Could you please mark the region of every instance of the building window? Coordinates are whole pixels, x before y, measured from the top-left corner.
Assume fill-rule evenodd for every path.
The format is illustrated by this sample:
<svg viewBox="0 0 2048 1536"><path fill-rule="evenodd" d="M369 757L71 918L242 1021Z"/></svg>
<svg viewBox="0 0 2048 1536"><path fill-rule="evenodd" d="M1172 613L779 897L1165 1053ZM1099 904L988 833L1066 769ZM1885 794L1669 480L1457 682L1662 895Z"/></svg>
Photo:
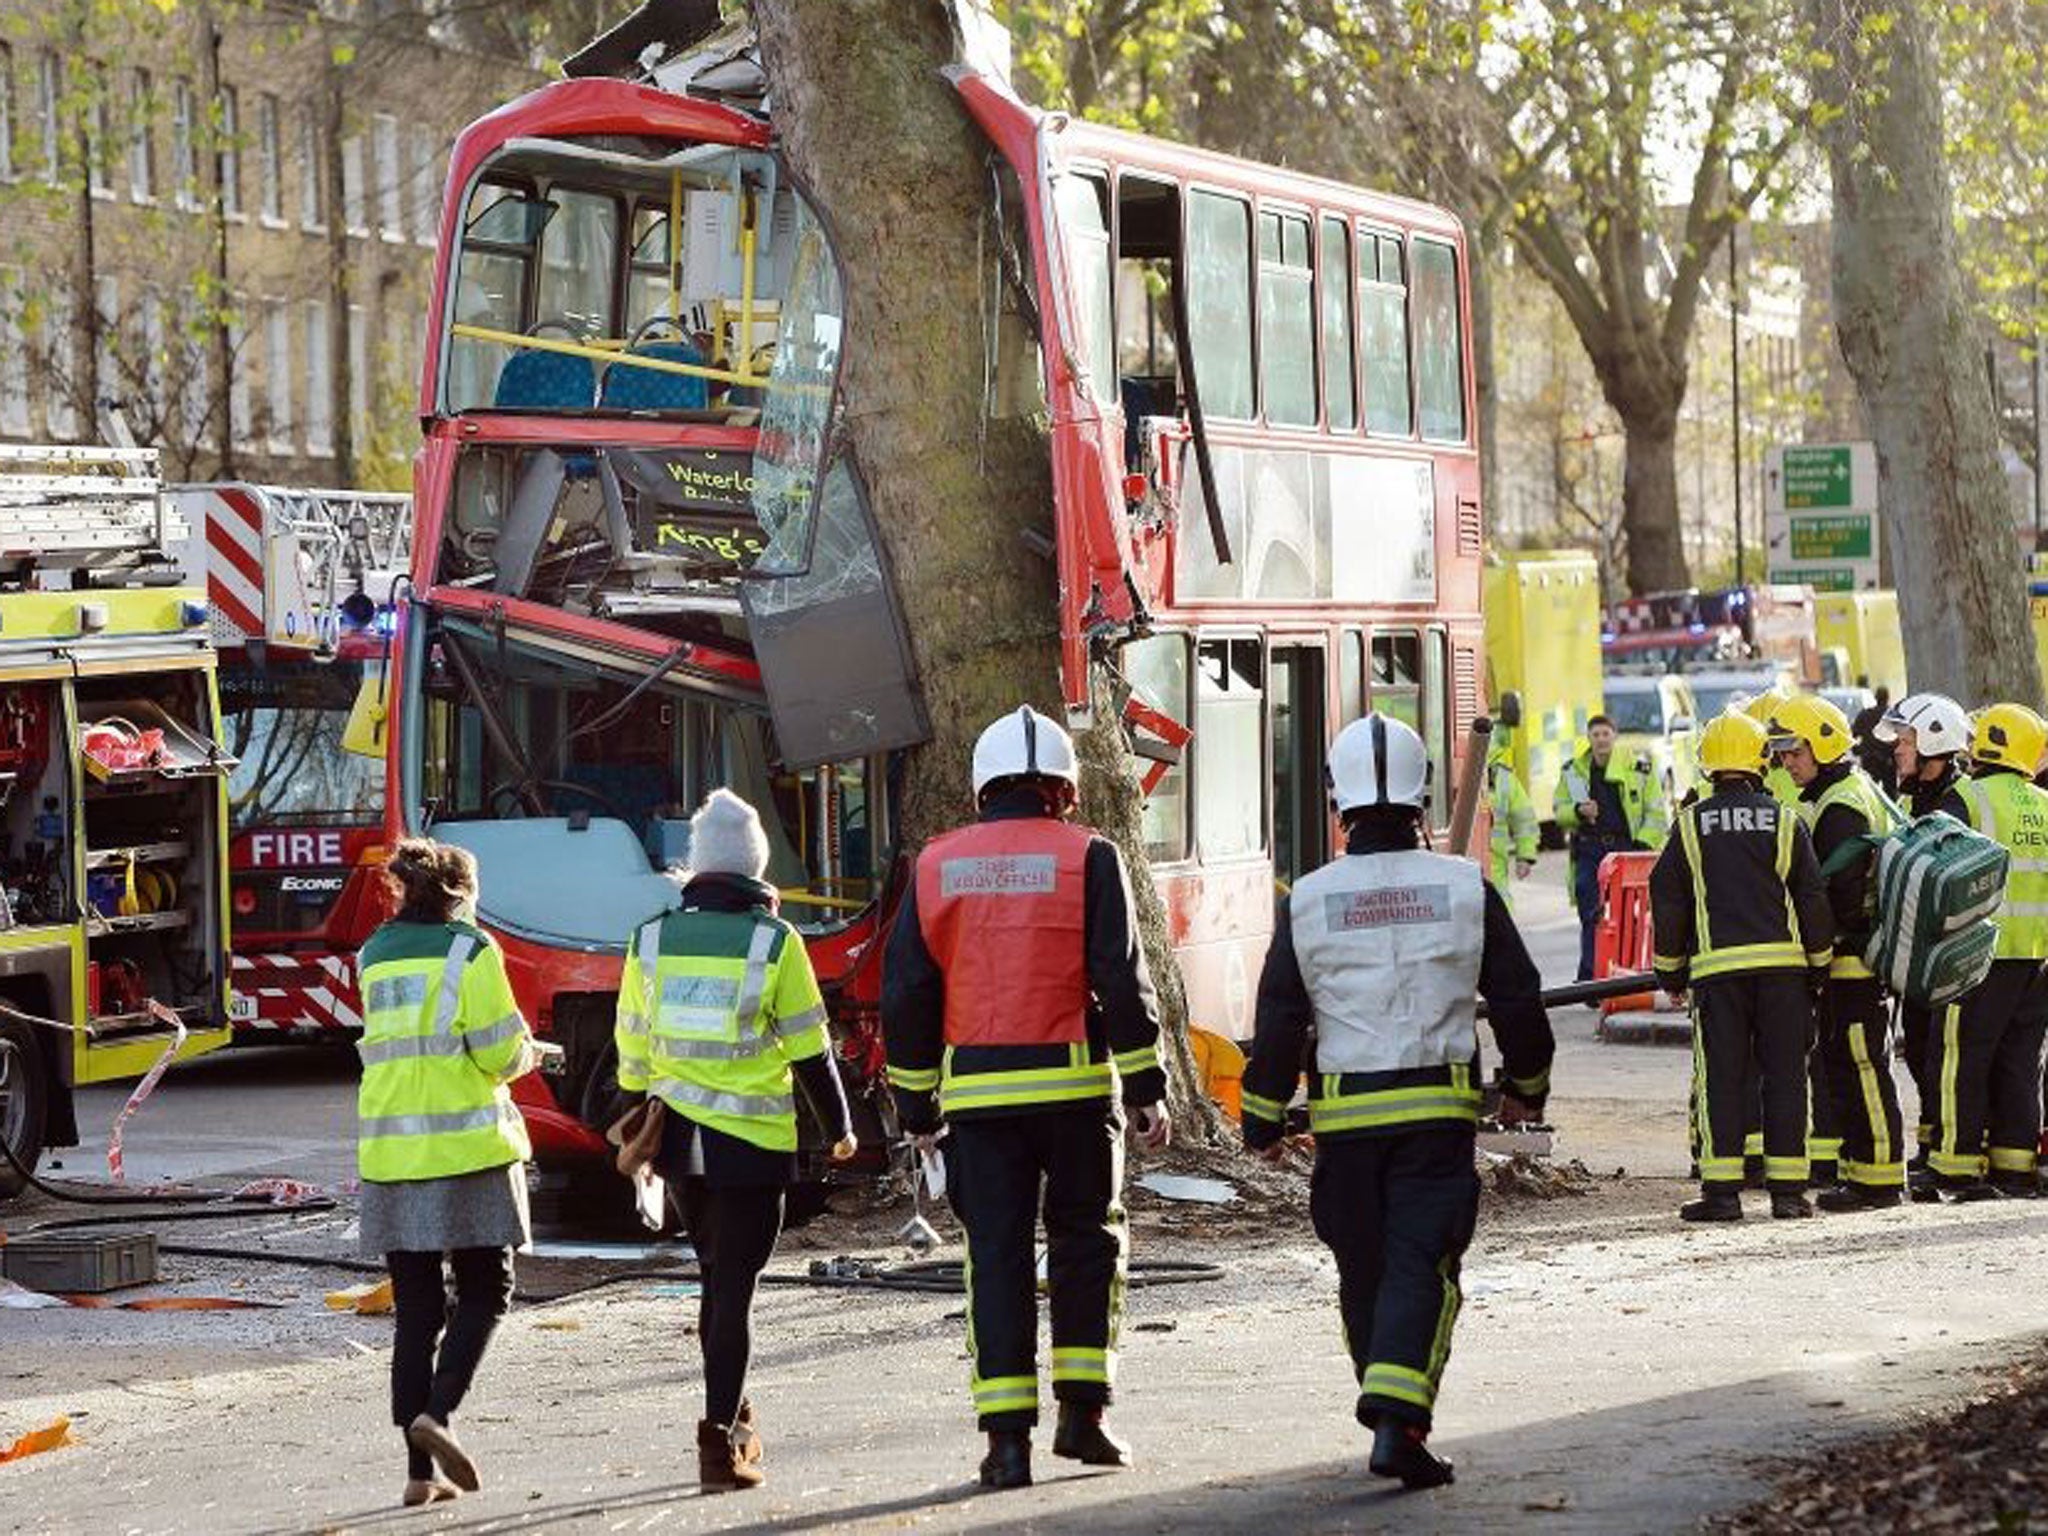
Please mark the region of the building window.
<svg viewBox="0 0 2048 1536"><path fill-rule="evenodd" d="M179 209L192 210L199 206L197 165L195 157L196 102L192 85L181 78L174 84L172 109L173 161L171 169L173 198Z"/></svg>
<svg viewBox="0 0 2048 1536"><path fill-rule="evenodd" d="M133 386L128 393L132 403L126 420L144 446L161 445L162 427L166 422L164 381L165 344L162 297L156 289L145 289L139 303L139 356L129 367Z"/></svg>
<svg viewBox="0 0 2048 1536"><path fill-rule="evenodd" d="M1186 635L1161 633L1127 643L1120 652L1126 677L1141 700L1178 723L1189 719L1189 647ZM1168 766L1141 806L1141 828L1149 859L1158 862L1176 861L1188 856L1188 766L1185 760ZM1141 776L1152 771L1152 764L1141 759L1138 765Z"/></svg>
<svg viewBox="0 0 2048 1536"><path fill-rule="evenodd" d="M1196 761L1194 782L1197 847L1204 860L1255 854L1263 845L1267 779L1264 766L1264 678L1262 642L1251 638L1204 639L1197 644L1195 720Z"/></svg>
<svg viewBox="0 0 2048 1536"><path fill-rule="evenodd" d="M364 450L368 431L370 386L367 312L364 306L352 304L348 308L349 416L352 442L359 458Z"/></svg>
<svg viewBox="0 0 2048 1536"><path fill-rule="evenodd" d="M414 236L418 244L431 247L437 243L439 214L445 176L445 165L435 137L429 130L419 129L412 136L413 165L411 182Z"/></svg>
<svg viewBox="0 0 2048 1536"><path fill-rule="evenodd" d="M86 121L88 134L87 157L88 188L93 197L112 198L111 159L112 150L108 108L108 82L105 67L95 64L89 70L89 97L86 109Z"/></svg>
<svg viewBox="0 0 2048 1536"><path fill-rule="evenodd" d="M348 234L356 236L367 236L368 230L364 201L363 160L363 142L358 134L345 139L342 147L344 223Z"/></svg>
<svg viewBox="0 0 2048 1536"><path fill-rule="evenodd" d="M265 93L257 100L260 191L260 214L264 223L274 227L283 227L282 194L283 160L279 104L276 96Z"/></svg>
<svg viewBox="0 0 2048 1536"><path fill-rule="evenodd" d="M99 400L123 398L128 392L127 381L122 374L123 349L119 345L119 329L121 318L120 280L116 275L102 274L94 281L94 303L97 334L95 354L95 384L97 399L91 405L95 411Z"/></svg>
<svg viewBox="0 0 2048 1536"><path fill-rule="evenodd" d="M155 197L152 123L153 99L152 80L148 70L136 69L131 72L129 99L129 175L131 200L139 204L153 202Z"/></svg>
<svg viewBox="0 0 2048 1536"><path fill-rule="evenodd" d="M219 106L221 199L224 213L231 218L243 217L240 178L239 143L240 127L238 89L232 86L223 86L220 93Z"/></svg>
<svg viewBox="0 0 2048 1536"><path fill-rule="evenodd" d="M269 446L272 453L289 454L296 448L289 308L283 301L267 301L265 312L267 389Z"/></svg>
<svg viewBox="0 0 2048 1536"><path fill-rule="evenodd" d="M75 403L79 392L76 365L73 298L69 291L52 292L42 314L40 351L46 366L44 381L46 388L45 425L50 436L67 441L77 436L78 421Z"/></svg>
<svg viewBox="0 0 2048 1536"><path fill-rule="evenodd" d="M326 165L324 149L325 140L318 120L312 108L302 110L300 126L301 194L300 221L303 229L314 232L325 231L325 185Z"/></svg>
<svg viewBox="0 0 2048 1536"><path fill-rule="evenodd" d="M1195 190L1190 196L1188 221L1189 287L1189 327L1201 406L1207 416L1251 420L1256 411L1252 340L1250 210L1241 198Z"/></svg>
<svg viewBox="0 0 2048 1536"><path fill-rule="evenodd" d="M181 303L177 318L179 362L177 384L180 422L185 445L191 447L211 442L213 434L207 343L209 332L201 319L196 299L188 294Z"/></svg>
<svg viewBox="0 0 2048 1536"><path fill-rule="evenodd" d="M397 118L393 115L381 113L374 118L374 148L379 220L383 238L395 241L403 240L406 234L403 201L401 195L400 149Z"/></svg>
<svg viewBox="0 0 2048 1536"><path fill-rule="evenodd" d="M1259 220L1260 363L1267 420L1276 425L1314 425L1317 420L1314 294L1308 218L1291 213L1263 212Z"/></svg>
<svg viewBox="0 0 2048 1536"><path fill-rule="evenodd" d="M1396 234L1362 230L1359 243L1360 304L1360 334L1365 383L1366 422L1369 433L1407 437L1412 430L1407 323L1407 289L1402 241Z"/></svg>
<svg viewBox="0 0 2048 1536"><path fill-rule="evenodd" d="M229 399L230 431L235 444L248 443L254 434L251 377L255 364L246 316L248 312L246 296L235 294L227 320L230 358L229 369Z"/></svg>
<svg viewBox="0 0 2048 1536"><path fill-rule="evenodd" d="M310 300L304 306L306 377L306 448L311 455L324 456L332 454L333 440L332 380L328 308L324 301Z"/></svg>
<svg viewBox="0 0 2048 1536"><path fill-rule="evenodd" d="M18 438L26 437L30 430L27 354L27 341L20 320L23 305L22 274L19 268L0 268L0 434Z"/></svg>
<svg viewBox="0 0 2048 1536"><path fill-rule="evenodd" d="M38 60L38 111L44 163L44 180L54 187L60 179L62 161L62 142L60 105L62 94L62 62L54 52L44 51Z"/></svg>
<svg viewBox="0 0 2048 1536"><path fill-rule="evenodd" d="M11 45L0 41L0 180L12 180L15 174L13 143L15 112L13 57Z"/></svg>

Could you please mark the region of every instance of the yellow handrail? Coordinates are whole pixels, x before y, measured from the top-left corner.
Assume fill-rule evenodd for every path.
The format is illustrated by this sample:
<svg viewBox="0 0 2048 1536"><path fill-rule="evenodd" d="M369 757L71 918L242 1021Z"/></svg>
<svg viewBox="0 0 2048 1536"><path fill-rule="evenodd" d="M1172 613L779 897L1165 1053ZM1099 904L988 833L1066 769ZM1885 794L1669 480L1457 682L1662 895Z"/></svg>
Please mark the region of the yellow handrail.
<svg viewBox="0 0 2048 1536"><path fill-rule="evenodd" d="M783 888L778 893L784 901L848 911L860 911L873 903L868 900L858 900L818 895L807 891Z"/></svg>
<svg viewBox="0 0 2048 1536"><path fill-rule="evenodd" d="M775 381L770 376L708 367L647 356L629 351L615 353L581 342L569 342L461 323L451 326L451 335L461 338L591 359L617 366L628 366L715 380L745 386L814 394L830 394L829 385Z"/></svg>

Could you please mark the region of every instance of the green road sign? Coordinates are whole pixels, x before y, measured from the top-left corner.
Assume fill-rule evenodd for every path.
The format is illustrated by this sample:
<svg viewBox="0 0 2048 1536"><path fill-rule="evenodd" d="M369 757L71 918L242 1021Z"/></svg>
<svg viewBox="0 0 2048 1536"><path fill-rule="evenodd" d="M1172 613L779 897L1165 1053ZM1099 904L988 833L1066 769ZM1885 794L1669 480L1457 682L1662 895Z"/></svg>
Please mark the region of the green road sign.
<svg viewBox="0 0 2048 1536"><path fill-rule="evenodd" d="M1823 561L1866 560L1874 558L1873 515L1866 513L1846 513L1832 516L1794 516L1789 519L1789 556L1798 561L1816 560Z"/></svg>
<svg viewBox="0 0 2048 1536"><path fill-rule="evenodd" d="M1773 583L1810 585L1816 592L1843 592L1859 590L1858 571L1853 567L1804 566L1791 568L1774 566L1769 569L1767 579Z"/></svg>
<svg viewBox="0 0 2048 1536"><path fill-rule="evenodd" d="M1821 508L1846 508L1853 505L1854 479L1851 449L1847 444L1821 447L1786 446L1782 451L1784 503L1787 509Z"/></svg>

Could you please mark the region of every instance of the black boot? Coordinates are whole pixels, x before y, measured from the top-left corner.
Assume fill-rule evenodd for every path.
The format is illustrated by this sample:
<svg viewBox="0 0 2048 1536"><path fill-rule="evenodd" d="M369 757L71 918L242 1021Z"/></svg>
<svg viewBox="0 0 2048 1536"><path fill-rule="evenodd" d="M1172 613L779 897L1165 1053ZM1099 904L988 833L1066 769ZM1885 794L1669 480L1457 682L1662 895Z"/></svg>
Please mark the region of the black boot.
<svg viewBox="0 0 2048 1536"><path fill-rule="evenodd" d="M1431 1488L1454 1483L1454 1464L1429 1452L1426 1443L1426 1431L1384 1416L1377 1426L1369 1464L1371 1472L1380 1477L1397 1478L1410 1490Z"/></svg>
<svg viewBox="0 0 2048 1536"><path fill-rule="evenodd" d="M1728 1222L1741 1220L1743 1214L1739 1196L1731 1191L1703 1191L1701 1199L1685 1203L1679 1210L1680 1219L1690 1222Z"/></svg>
<svg viewBox="0 0 2048 1536"><path fill-rule="evenodd" d="M2030 1200L2042 1198L2041 1186L2037 1175L2031 1174L2014 1173L2000 1175L1994 1174L1991 1179L1992 1186L2005 1198Z"/></svg>
<svg viewBox="0 0 2048 1536"><path fill-rule="evenodd" d="M1959 1180L1952 1183L1945 1182L1940 1186L1942 1195L1955 1202L1971 1202L1999 1200L2005 1198L2005 1191L1984 1180L1973 1180Z"/></svg>
<svg viewBox="0 0 2048 1536"><path fill-rule="evenodd" d="M1931 1204L1938 1203L1941 1197L1940 1180L1924 1165L1917 1170L1909 1172L1908 1185L1909 1199L1914 1203Z"/></svg>
<svg viewBox="0 0 2048 1536"><path fill-rule="evenodd" d="M1820 1211L1831 1213L1851 1213L1899 1206L1902 1199L1902 1191L1895 1187L1882 1188L1849 1184L1821 1192L1814 1200Z"/></svg>
<svg viewBox="0 0 2048 1536"><path fill-rule="evenodd" d="M1105 1411L1103 1405L1061 1402L1052 1449L1056 1456L1076 1460L1088 1465L1127 1468L1133 1464L1129 1446L1109 1431L1104 1423Z"/></svg>
<svg viewBox="0 0 2048 1536"><path fill-rule="evenodd" d="M1774 1219L1790 1219L1809 1218L1814 1215L1814 1208L1801 1190L1775 1190L1770 1193L1771 1213Z"/></svg>
<svg viewBox="0 0 2048 1536"><path fill-rule="evenodd" d="M985 1488L1000 1489L1026 1487L1032 1485L1030 1434L1026 1431L990 1431L988 1435L988 1450L980 1466L979 1481Z"/></svg>

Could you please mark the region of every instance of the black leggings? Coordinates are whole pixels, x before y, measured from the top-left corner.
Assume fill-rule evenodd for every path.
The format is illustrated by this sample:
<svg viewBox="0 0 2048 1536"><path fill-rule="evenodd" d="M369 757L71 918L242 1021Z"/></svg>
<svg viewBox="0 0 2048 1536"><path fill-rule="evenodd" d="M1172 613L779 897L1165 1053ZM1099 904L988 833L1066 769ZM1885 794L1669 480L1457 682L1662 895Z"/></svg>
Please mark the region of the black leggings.
<svg viewBox="0 0 2048 1536"><path fill-rule="evenodd" d="M705 1381L706 1417L714 1425L731 1426L743 1401L751 1348L751 1313L759 1276L772 1256L783 1219L784 1190L772 1185L710 1187L702 1177L686 1177L675 1192L699 1263L701 1279L699 1331Z"/></svg>
<svg viewBox="0 0 2048 1536"><path fill-rule="evenodd" d="M514 1286L512 1249L475 1247L455 1250L445 1258L454 1275L455 1299L450 1309L443 1253L399 1250L385 1255L395 1295L395 1335L392 1362L392 1416L402 1432L421 1412L446 1425L465 1396L497 1324L509 1308ZM420 1480L432 1476L431 1460L408 1441L409 1476Z"/></svg>

